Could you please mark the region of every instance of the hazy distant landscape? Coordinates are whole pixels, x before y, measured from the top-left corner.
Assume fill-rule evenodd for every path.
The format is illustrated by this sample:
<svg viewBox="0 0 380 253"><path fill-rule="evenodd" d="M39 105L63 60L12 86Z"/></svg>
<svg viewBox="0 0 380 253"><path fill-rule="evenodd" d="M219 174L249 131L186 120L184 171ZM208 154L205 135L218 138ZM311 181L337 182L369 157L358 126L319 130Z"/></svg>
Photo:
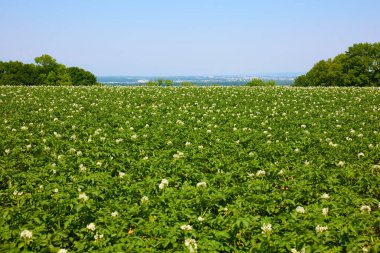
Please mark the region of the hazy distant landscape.
<svg viewBox="0 0 380 253"><path fill-rule="evenodd" d="M98 82L103 84L117 86L130 86L143 85L150 81L154 81L158 79L164 79L173 80L174 85L180 85L181 82L190 82L196 85L205 86L215 85L215 84L223 86L239 86L244 85L248 82L253 79L258 78L265 80L274 80L277 85L284 86L289 85L293 83L295 78L299 76L304 73L267 73L265 74L259 74L243 76L234 75L228 76L161 76L157 77L151 76L98 76L97 78Z"/></svg>

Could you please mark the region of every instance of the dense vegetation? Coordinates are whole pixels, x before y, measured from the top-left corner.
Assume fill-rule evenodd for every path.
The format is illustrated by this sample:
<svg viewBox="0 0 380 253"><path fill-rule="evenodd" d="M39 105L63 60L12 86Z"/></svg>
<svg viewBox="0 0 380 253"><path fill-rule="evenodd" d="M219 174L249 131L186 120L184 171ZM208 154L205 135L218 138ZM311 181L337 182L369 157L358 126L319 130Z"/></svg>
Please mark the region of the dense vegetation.
<svg viewBox="0 0 380 253"><path fill-rule="evenodd" d="M371 86L380 86L380 43L376 43L372 44L368 43L362 43L360 44L356 44L349 48L344 54L340 54L333 59L319 61L307 74L296 78L294 85L297 86L354 86L358 87Z"/></svg>
<svg viewBox="0 0 380 253"><path fill-rule="evenodd" d="M16 61L4 62L0 62L0 85L11 85L34 86L44 85L51 86L88 86L97 84L96 78L93 74L78 67L71 67L67 68L62 64L57 63L55 59L48 55L44 55L35 58L35 64L26 64Z"/></svg>
<svg viewBox="0 0 380 253"><path fill-rule="evenodd" d="M151 87L154 86L163 86L170 87L174 85L174 84L173 80L167 80L159 79L155 81L149 81L144 85L147 86ZM186 81L184 81L179 83L179 86L194 86L194 84L190 82Z"/></svg>
<svg viewBox="0 0 380 253"><path fill-rule="evenodd" d="M265 81L261 79L255 78L253 79L249 82L245 84L246 86L253 87L265 87L276 86L276 82L273 80L269 80Z"/></svg>
<svg viewBox="0 0 380 253"><path fill-rule="evenodd" d="M380 90L375 88L272 88L230 87L190 88L48 87L0 87L0 204L0 252L262 252L380 252L380 187Z"/></svg>

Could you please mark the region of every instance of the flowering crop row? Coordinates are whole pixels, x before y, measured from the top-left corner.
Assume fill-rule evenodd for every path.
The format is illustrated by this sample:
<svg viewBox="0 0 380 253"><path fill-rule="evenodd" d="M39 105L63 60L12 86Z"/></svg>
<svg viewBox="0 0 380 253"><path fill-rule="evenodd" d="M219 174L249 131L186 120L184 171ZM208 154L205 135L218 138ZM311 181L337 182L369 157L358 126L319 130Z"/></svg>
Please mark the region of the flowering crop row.
<svg viewBox="0 0 380 253"><path fill-rule="evenodd" d="M276 252L380 252L380 133L380 90L375 88L260 88L238 87L179 88L63 87L0 87L0 252Z"/></svg>

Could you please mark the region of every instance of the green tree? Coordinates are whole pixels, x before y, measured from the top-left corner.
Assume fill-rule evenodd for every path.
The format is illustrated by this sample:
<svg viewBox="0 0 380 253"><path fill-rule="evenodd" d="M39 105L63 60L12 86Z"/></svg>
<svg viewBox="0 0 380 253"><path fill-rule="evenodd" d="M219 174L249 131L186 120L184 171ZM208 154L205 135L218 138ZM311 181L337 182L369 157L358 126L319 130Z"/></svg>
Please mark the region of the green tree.
<svg viewBox="0 0 380 253"><path fill-rule="evenodd" d="M75 86L88 86L95 85L97 82L97 80L95 76L90 72L85 70L78 67L71 67L67 68L67 71L70 76L72 84Z"/></svg>
<svg viewBox="0 0 380 253"><path fill-rule="evenodd" d="M173 86L173 81L171 80L166 80L164 81L165 85L166 86Z"/></svg>
<svg viewBox="0 0 380 253"><path fill-rule="evenodd" d="M146 84L146 86L151 86L149 87L154 86L159 86L159 83L156 81L148 81Z"/></svg>
<svg viewBox="0 0 380 253"><path fill-rule="evenodd" d="M35 65L31 64L23 64L22 62L14 61L8 62L0 62L0 85L23 85L27 86L34 85L39 85L38 80L39 82L38 76L39 76Z"/></svg>
<svg viewBox="0 0 380 253"><path fill-rule="evenodd" d="M58 64L54 58L49 55L45 54L43 55L34 59L37 66L38 66L42 69L43 69L46 74L47 74L51 71L54 71L58 66Z"/></svg>
<svg viewBox="0 0 380 253"><path fill-rule="evenodd" d="M380 43L368 44L370 43L362 43L351 46L346 53L347 59L344 63L344 69L347 75L346 79L349 86L380 86Z"/></svg>
<svg viewBox="0 0 380 253"><path fill-rule="evenodd" d="M180 86L186 87L193 86L195 85L191 82L187 81L184 81L180 83Z"/></svg>
<svg viewBox="0 0 380 253"><path fill-rule="evenodd" d="M0 85L40 85L63 86L73 85L73 80L76 85L92 85L96 84L96 78L92 73L76 67L68 68L64 65L59 63L51 56L45 54L35 58L35 64L26 64L16 61L4 62L0 62Z"/></svg>
<svg viewBox="0 0 380 253"><path fill-rule="evenodd" d="M326 61L322 60L315 64L311 70L305 74L295 79L294 86L356 86L360 87L367 86L380 86L380 43L368 44L370 43L359 43L361 44L356 44L349 48L344 54L340 54L333 59L329 59Z"/></svg>
<svg viewBox="0 0 380 253"><path fill-rule="evenodd" d="M164 80L160 79L158 79L157 82L158 86L163 86Z"/></svg>
<svg viewBox="0 0 380 253"><path fill-rule="evenodd" d="M276 84L274 80L269 80L265 82L261 79L257 78L255 78L253 79L244 85L252 87L269 86L275 86Z"/></svg>

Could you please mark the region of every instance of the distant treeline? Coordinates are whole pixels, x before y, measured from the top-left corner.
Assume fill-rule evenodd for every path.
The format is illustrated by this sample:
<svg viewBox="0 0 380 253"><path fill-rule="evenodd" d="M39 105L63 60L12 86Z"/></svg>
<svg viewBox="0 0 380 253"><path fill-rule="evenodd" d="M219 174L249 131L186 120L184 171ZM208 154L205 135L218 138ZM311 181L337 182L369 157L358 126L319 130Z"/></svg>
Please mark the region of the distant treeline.
<svg viewBox="0 0 380 253"><path fill-rule="evenodd" d="M64 65L56 62L54 58L46 54L35 58L35 64L25 64L19 61L1 62L0 60L0 85L12 85L35 86L45 85L52 86L88 86L97 84L97 79L92 73L78 67L67 67Z"/></svg>
<svg viewBox="0 0 380 253"><path fill-rule="evenodd" d="M252 87L257 86L264 86L266 87L280 85L288 85L292 84L292 82L287 80L280 80L276 82L275 80L265 80L267 81L257 78L255 78L250 81L246 83L243 84L243 85ZM142 85L149 86L174 86L174 84L173 80L167 80L160 79L153 81L149 81ZM198 85L201 86L205 84L200 84L187 81L183 81L178 83L179 86L196 86ZM219 83L211 84L207 84L207 86L221 86L236 85L236 82L225 82L222 84L217 84Z"/></svg>
<svg viewBox="0 0 380 253"><path fill-rule="evenodd" d="M344 53L339 55L332 59L324 60L318 62L314 66L308 73L295 79L294 86L354 86L358 87L371 86L380 86L380 43L376 43L372 44L368 43L361 43L359 44L355 44Z"/></svg>

